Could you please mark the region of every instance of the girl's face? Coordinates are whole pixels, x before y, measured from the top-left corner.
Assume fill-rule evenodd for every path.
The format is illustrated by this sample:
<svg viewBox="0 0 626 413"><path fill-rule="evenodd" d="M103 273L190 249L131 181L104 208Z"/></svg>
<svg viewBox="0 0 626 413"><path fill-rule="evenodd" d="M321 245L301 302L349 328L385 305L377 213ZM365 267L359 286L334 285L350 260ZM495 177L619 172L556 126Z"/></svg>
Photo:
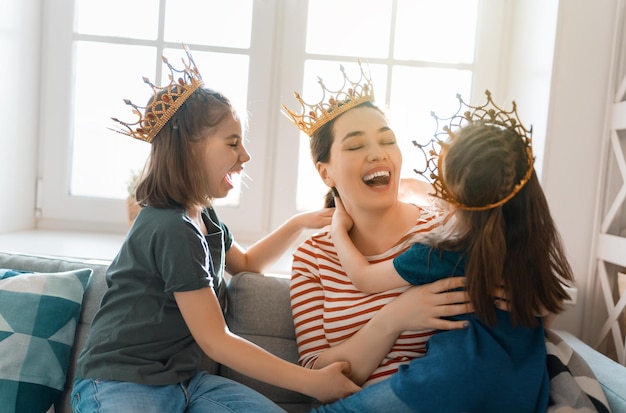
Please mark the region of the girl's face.
<svg viewBox="0 0 626 413"><path fill-rule="evenodd" d="M336 187L346 208L350 210L352 205L358 204L373 207L389 205L397 200L402 157L395 135L384 116L377 109L369 107L359 107L348 111L336 119L333 128L334 139L331 148L330 161L327 163L317 162L317 169L327 186Z"/></svg>
<svg viewBox="0 0 626 413"><path fill-rule="evenodd" d="M209 187L209 194L211 198L224 198L233 187L233 175L240 173L243 169L243 164L250 160L250 156L243 145L242 128L241 121L233 116L227 116L225 120L220 123L205 140L203 149L204 153L204 163L205 171L208 177Z"/></svg>

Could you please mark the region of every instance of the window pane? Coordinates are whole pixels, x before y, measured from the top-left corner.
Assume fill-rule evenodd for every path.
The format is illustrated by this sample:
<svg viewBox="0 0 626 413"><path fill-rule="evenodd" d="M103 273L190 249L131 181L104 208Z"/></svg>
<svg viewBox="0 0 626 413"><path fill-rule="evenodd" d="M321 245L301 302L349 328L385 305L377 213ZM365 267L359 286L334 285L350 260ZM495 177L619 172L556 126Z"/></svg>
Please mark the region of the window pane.
<svg viewBox="0 0 626 413"><path fill-rule="evenodd" d="M232 54L208 52L190 50L193 58L203 79L205 87L217 90L224 94L233 104L241 116L245 119L246 115L246 111L248 88L249 56L242 54ZM181 49L165 49L163 53L174 67L177 68L182 67L181 58L187 59L185 52ZM162 74L162 83L169 82L168 77L169 73L165 69Z"/></svg>
<svg viewBox="0 0 626 413"><path fill-rule="evenodd" d="M115 117L128 122L134 122L136 118L122 99L127 98L139 105L145 105L149 96L149 89L141 80L144 75L154 80L156 56L156 49L151 47L120 45L86 42L75 42L76 67L74 93L73 146L71 183L70 190L71 195L114 198L123 198L127 197L126 184L131 175L131 170L141 169L149 152L150 145L146 143L112 131L107 128L116 128L116 124L110 118Z"/></svg>
<svg viewBox="0 0 626 413"><path fill-rule="evenodd" d="M296 208L301 211L322 208L324 204L324 196L328 191L329 188L324 184L319 175L311 158L309 146L309 137L305 134L301 132L300 137L298 172L296 195Z"/></svg>
<svg viewBox="0 0 626 413"><path fill-rule="evenodd" d="M309 2L307 29L306 53L362 57L379 57L383 58L388 56L392 6L392 1L368 0L315 0Z"/></svg>
<svg viewBox="0 0 626 413"><path fill-rule="evenodd" d="M394 54L395 58L437 62L460 63L471 63L474 59L474 54L477 18L478 0L398 0L398 6Z"/></svg>
<svg viewBox="0 0 626 413"><path fill-rule="evenodd" d="M76 33L85 34L133 38L142 39L156 39L158 24L159 0L110 0L106 1L76 0Z"/></svg>
<svg viewBox="0 0 626 413"><path fill-rule="evenodd" d="M423 143L427 142L434 135L436 124L430 113L434 112L440 117L448 117L454 114L458 108L457 93L462 95L465 101L470 101L472 75L471 71L463 70L428 68L420 68L401 66L395 66L393 70L390 107L390 117L404 156L403 167L403 177L415 177L413 169L423 167L419 164L418 149L413 146L412 141L416 140Z"/></svg>
<svg viewBox="0 0 626 413"><path fill-rule="evenodd" d="M296 205L299 210L315 209L323 207L323 198L328 189L319 176L311 158L309 146L309 139L306 134L301 133L299 153ZM340 63L332 61L307 60L305 64L303 88L301 95L306 103L317 104L322 100L323 94L317 79L318 77L322 78L327 88L335 91L341 88L343 84L343 77L340 71ZM363 64L364 72L370 70L377 104L381 109L385 109L386 81L386 67L382 65L369 65ZM361 76L357 62L342 63L348 78L356 81ZM300 109L297 102L294 100L286 105L300 114ZM323 98L327 102L330 96L328 94Z"/></svg>
<svg viewBox="0 0 626 413"><path fill-rule="evenodd" d="M165 27L165 40L170 41L201 44L206 45L242 48L249 48L250 44L252 21L252 12L253 4L252 0L168 0L166 4Z"/></svg>
<svg viewBox="0 0 626 413"><path fill-rule="evenodd" d="M116 117L123 121L134 122L136 118L122 99L127 98L137 105L144 105L150 96L150 88L141 80L144 75L152 81L155 77L156 49L151 47L120 45L86 42L76 42L76 61L75 108L71 194L77 196L123 198L127 196L127 183L133 171L141 170L150 151L150 144L108 130L117 126L109 117ZM231 100L245 123L247 94L248 56L191 51L207 87L219 90ZM182 67L181 57L185 54L181 49L165 49L164 54L175 68ZM235 182L235 188L226 199L216 202L221 205L238 205L240 182ZM168 82L169 71L163 70L161 81L156 83L162 85ZM118 62L119 64L103 64L103 62Z"/></svg>

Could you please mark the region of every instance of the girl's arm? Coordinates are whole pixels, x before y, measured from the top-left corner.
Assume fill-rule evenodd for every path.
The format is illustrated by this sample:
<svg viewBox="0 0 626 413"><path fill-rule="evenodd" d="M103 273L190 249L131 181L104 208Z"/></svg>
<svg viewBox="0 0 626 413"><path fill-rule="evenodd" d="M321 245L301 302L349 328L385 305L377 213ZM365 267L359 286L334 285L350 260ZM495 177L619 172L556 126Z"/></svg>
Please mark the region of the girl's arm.
<svg viewBox="0 0 626 413"><path fill-rule="evenodd" d="M226 268L229 273L233 275L243 271L247 271L261 273L270 265L280 258L287 250L302 232L305 229L317 229L322 228L330 224L333 212L333 208L327 208L316 211L303 213L293 216L272 232L246 249L245 249L235 242L226 253Z"/></svg>
<svg viewBox="0 0 626 413"><path fill-rule="evenodd" d="M347 362L337 362L321 370L312 370L304 368L275 356L258 346L230 332L223 317L219 304L212 288L203 288L198 290L183 292L175 292L174 296L185 321L197 343L210 358L241 373L261 381L309 395L325 403L347 396L361 389L346 377L350 367Z"/></svg>
<svg viewBox="0 0 626 413"><path fill-rule="evenodd" d="M376 293L393 289L409 285L409 283L401 277L395 269L393 264L393 260L386 260L379 263L369 263L353 244L348 234L349 229L353 226L352 220L345 210L339 197L335 197L335 201L336 207L333 215L331 227L331 235L343 268L346 274L352 282L360 291L368 293Z"/></svg>
<svg viewBox="0 0 626 413"><path fill-rule="evenodd" d="M388 353L400 334L406 330L416 331L428 329L458 329L467 327L467 321L450 321L440 317L462 314L472 310L472 306L467 303L467 297L465 292L445 292L452 288L458 288L463 282L459 276L426 285L411 288L377 312L375 316L357 332L341 344L329 347L319 354L315 362L314 368L318 369L326 367L339 360L344 360L350 363L351 369L349 376L355 383L360 384L366 381ZM450 304L455 302L460 304Z"/></svg>
<svg viewBox="0 0 626 413"><path fill-rule="evenodd" d="M463 278L457 277L442 280L423 286L411 288L381 309L356 333L341 343L332 345L328 342L324 328L324 292L320 283L316 264L308 263L310 256L309 252L298 250L294 257L294 269L292 277L290 296L301 364L307 367L319 369L338 361L348 361L351 367L349 377L357 384L364 383L387 355L401 333L408 330L442 329L446 330L464 327L464 322L448 320L441 318L471 312L466 291L448 291L463 286Z"/></svg>

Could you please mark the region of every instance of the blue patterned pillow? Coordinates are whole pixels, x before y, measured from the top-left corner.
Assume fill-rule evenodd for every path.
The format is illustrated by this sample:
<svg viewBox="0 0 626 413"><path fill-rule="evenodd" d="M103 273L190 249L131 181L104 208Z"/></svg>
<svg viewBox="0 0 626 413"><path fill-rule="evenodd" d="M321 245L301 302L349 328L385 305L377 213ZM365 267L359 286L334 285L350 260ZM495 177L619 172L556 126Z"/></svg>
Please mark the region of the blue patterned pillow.
<svg viewBox="0 0 626 413"><path fill-rule="evenodd" d="M46 412L63 392L76 327L79 319L84 292L92 273L92 269L85 269L54 273L35 273L0 269L0 404L4 412Z"/></svg>

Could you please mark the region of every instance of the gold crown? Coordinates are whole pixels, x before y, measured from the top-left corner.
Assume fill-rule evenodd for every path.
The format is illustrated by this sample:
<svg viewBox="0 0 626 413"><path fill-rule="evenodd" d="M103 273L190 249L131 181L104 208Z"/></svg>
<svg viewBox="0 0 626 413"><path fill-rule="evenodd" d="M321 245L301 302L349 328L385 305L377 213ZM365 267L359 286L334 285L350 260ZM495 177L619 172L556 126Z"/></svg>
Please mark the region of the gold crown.
<svg viewBox="0 0 626 413"><path fill-rule="evenodd" d="M183 45L188 61L181 58L184 67L181 71L173 67L168 61L166 57L162 55L162 59L170 71L169 77L170 83L162 87L154 85L147 77L143 77L143 81L150 86L153 92L153 96L148 105L144 107L136 105L128 99L124 99L125 103L133 108L132 112L139 118L135 123L127 123L113 117L112 120L122 125L125 129L110 129L122 134L151 143L156 135L194 91L203 85L203 81L187 46Z"/></svg>
<svg viewBox="0 0 626 413"><path fill-rule="evenodd" d="M520 121L517 112L516 102L512 101L512 109L508 111L503 110L493 102L490 91L486 89L487 103L480 106L471 106L464 102L459 94L456 95L459 102L459 108L455 114L448 118L441 118L431 111L431 115L435 118L437 126L434 138L424 145L414 141L413 143L421 150L424 155L426 162L423 170L415 170L418 174L431 179L435 193L431 195L444 200L461 209L475 211L481 211L495 208L504 204L514 197L524 186L532 175L534 160L532 149L532 126L528 130ZM455 135L453 130L474 123L486 124L514 130L523 142L527 156L527 169L525 175L509 194L496 202L482 206L468 206L458 201L446 186L444 181L438 175L441 165L441 158L439 152L447 139L454 139ZM444 139L439 138L442 134L446 135ZM441 128L440 123L445 123Z"/></svg>
<svg viewBox="0 0 626 413"><path fill-rule="evenodd" d="M315 104L306 104L298 93L294 92L295 97L301 105L303 113L299 115L282 104L283 113L301 130L311 137L315 131L330 121L348 110L365 102L374 100L374 92L370 74L365 73L359 59L360 77L357 81L350 80L346 74L343 65L339 65L343 76L343 85L338 91L330 91L324 84L322 79L318 77L318 82L322 89L323 95L319 103Z"/></svg>

